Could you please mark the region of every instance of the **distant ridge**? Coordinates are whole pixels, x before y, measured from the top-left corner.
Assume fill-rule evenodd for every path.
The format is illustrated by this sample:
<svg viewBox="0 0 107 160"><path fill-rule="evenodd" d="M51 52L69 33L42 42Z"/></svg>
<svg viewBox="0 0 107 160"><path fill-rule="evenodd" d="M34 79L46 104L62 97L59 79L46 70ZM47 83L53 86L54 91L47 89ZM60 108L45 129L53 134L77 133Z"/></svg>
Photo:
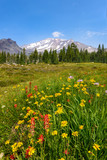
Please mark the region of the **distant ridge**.
<svg viewBox="0 0 107 160"><path fill-rule="evenodd" d="M22 50L22 48L21 48L17 45L15 41L14 41L9 38L7 39L1 39L0 42L0 51L5 51L6 53L9 52L10 54L17 53L19 52L19 54Z"/></svg>

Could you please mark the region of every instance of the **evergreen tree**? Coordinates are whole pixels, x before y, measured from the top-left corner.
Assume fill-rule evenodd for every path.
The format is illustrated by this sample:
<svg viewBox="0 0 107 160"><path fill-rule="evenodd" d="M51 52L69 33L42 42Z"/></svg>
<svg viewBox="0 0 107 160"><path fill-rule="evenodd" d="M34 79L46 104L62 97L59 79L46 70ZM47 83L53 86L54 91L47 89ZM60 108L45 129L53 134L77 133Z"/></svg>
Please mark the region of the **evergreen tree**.
<svg viewBox="0 0 107 160"><path fill-rule="evenodd" d="M45 50L42 57L43 62L48 63L48 57L49 59L48 55L49 57L48 53L48 52L49 51Z"/></svg>

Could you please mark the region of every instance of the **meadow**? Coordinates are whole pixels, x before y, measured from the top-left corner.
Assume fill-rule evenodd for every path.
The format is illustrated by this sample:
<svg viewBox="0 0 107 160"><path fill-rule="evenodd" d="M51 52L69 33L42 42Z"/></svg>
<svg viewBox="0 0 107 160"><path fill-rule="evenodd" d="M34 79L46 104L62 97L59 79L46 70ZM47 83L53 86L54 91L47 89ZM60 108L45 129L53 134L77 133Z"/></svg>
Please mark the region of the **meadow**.
<svg viewBox="0 0 107 160"><path fill-rule="evenodd" d="M23 160L27 159L32 160L106 160L107 158L106 151L107 147L106 146L107 140L105 135L107 130L106 119L107 93L107 64L95 63L64 63L56 65L51 65L42 63L42 64L19 65L13 64L14 65L4 64L0 65L0 138L0 155L1 159L6 160L12 159Z"/></svg>

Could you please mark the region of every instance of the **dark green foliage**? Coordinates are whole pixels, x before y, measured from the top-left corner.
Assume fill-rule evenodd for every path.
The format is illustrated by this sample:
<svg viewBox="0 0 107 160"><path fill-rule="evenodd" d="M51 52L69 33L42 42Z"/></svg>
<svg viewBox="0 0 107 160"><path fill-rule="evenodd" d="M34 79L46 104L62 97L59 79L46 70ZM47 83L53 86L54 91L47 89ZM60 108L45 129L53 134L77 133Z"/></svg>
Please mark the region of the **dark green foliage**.
<svg viewBox="0 0 107 160"><path fill-rule="evenodd" d="M33 63L34 64L40 63L42 62L52 64L58 64L58 62L71 62L75 63L88 62L92 62L107 63L107 50L104 49L104 45L99 45L98 48L97 52L92 52L90 53L86 50L82 50L81 48L80 52L77 47L73 42L70 46L69 44L66 50L64 46L63 49L62 48L58 54L56 50L50 50L49 53L46 49L43 53L37 53L39 52L35 49L34 53L33 51L28 57L26 54L25 48L24 47L23 52L17 54L13 53L15 54L6 53L2 51L0 54L0 64L6 63L10 63L23 64L21 65Z"/></svg>

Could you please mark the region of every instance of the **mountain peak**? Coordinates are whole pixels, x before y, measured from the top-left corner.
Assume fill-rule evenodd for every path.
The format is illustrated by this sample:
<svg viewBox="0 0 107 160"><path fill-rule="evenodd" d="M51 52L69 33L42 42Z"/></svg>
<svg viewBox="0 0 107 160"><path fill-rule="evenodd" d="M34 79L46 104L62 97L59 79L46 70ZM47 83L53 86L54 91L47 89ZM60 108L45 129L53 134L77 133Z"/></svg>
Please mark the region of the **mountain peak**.
<svg viewBox="0 0 107 160"><path fill-rule="evenodd" d="M92 47L79 42L77 42L71 39L70 40L55 38L48 38L37 42L22 46L22 48L25 48L27 53L29 53L33 52L36 48L38 52L43 52L45 50L49 50L47 51L53 50L57 50L58 53L64 46L67 50L68 45L71 45L71 43L74 43L80 51L80 49L86 49L90 52L98 50L97 49Z"/></svg>

